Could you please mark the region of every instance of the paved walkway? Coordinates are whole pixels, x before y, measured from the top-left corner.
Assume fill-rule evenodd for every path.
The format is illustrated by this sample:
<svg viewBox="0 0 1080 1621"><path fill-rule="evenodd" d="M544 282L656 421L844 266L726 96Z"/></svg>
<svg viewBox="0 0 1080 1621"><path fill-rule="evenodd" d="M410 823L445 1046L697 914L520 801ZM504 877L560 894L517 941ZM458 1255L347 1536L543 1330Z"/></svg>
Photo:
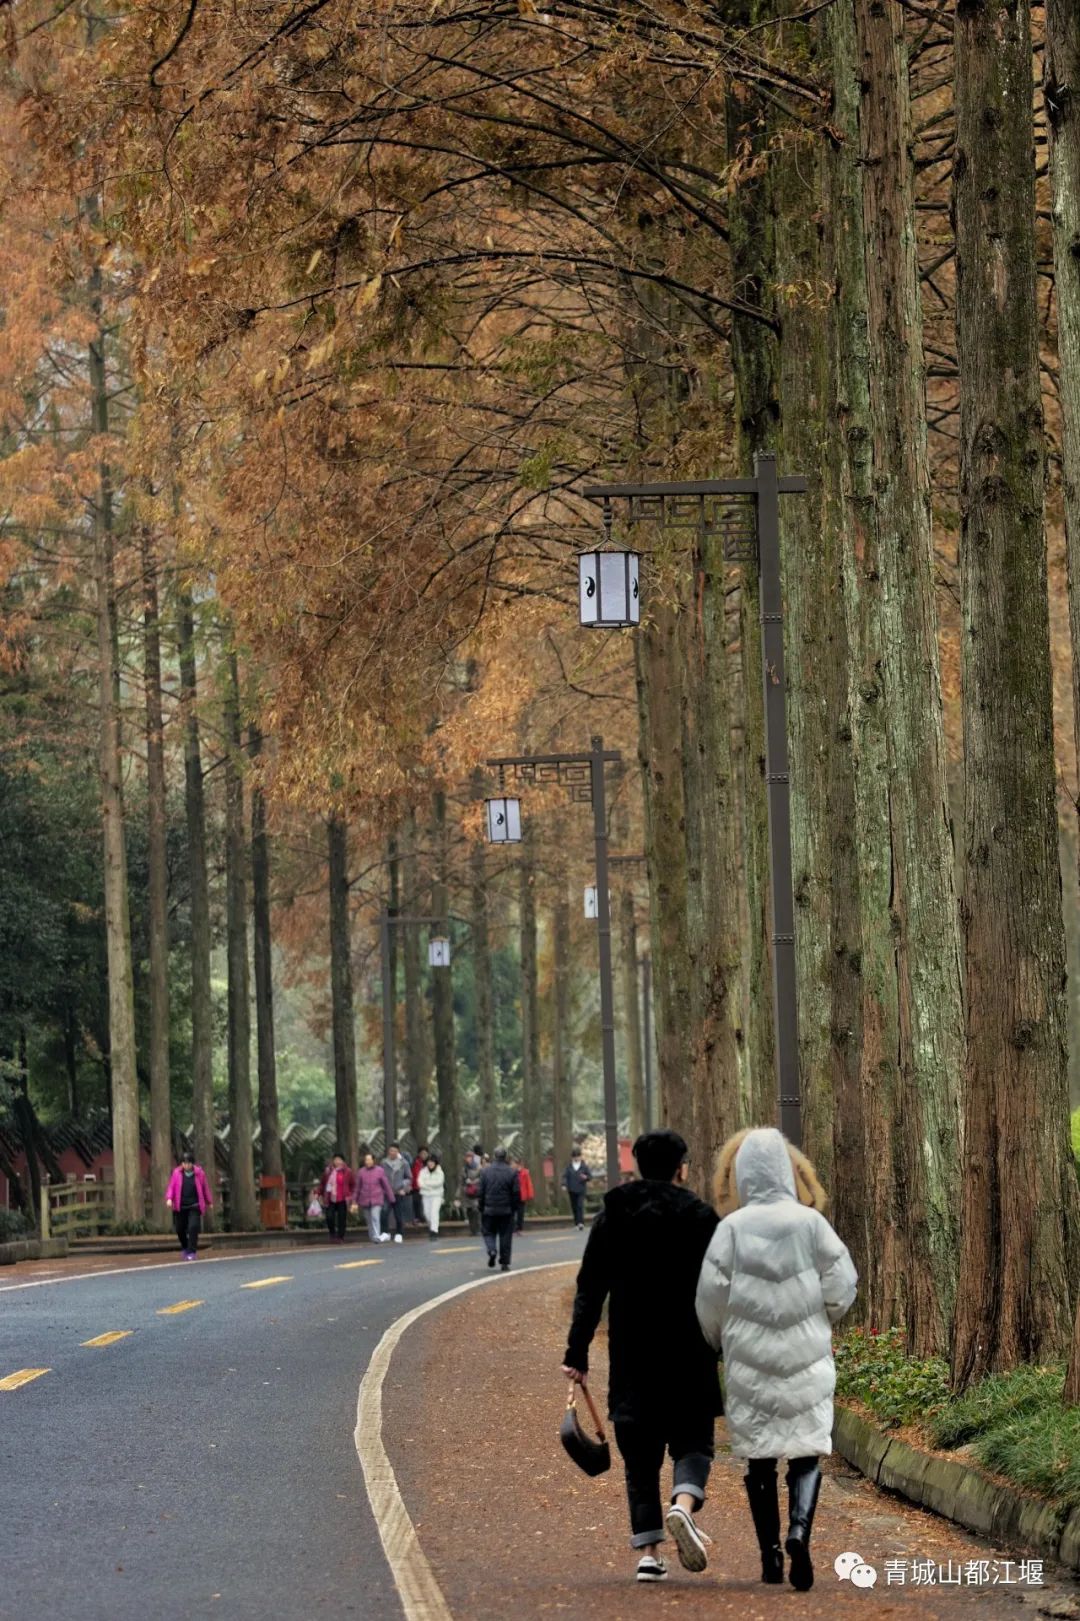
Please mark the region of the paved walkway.
<svg viewBox="0 0 1080 1621"><path fill-rule="evenodd" d="M676 1564L666 1585L642 1587L633 1582L621 1469L617 1456L611 1473L594 1481L574 1470L556 1438L566 1387L559 1370L572 1294L572 1269L516 1274L447 1304L412 1327L396 1353L384 1390L384 1440L408 1510L456 1621L533 1621L565 1614L577 1621L612 1621L634 1616L770 1621L773 1616L831 1621L837 1615L930 1621L1080 1614L1075 1581L1047 1567L1044 1587L1018 1581L1022 1569L1008 1552L980 1542L947 1522L877 1492L839 1460L829 1460L815 1531L817 1585L808 1596L760 1585L757 1553L741 1483L741 1468L728 1455L719 1455L701 1525L714 1538L710 1571L691 1577ZM878 1571L877 1586L861 1590L835 1576L832 1561L843 1551L857 1552ZM591 1379L598 1393L606 1388L604 1346L597 1344ZM929 1568L962 1578L958 1586L917 1581L915 1560L924 1579Z"/></svg>

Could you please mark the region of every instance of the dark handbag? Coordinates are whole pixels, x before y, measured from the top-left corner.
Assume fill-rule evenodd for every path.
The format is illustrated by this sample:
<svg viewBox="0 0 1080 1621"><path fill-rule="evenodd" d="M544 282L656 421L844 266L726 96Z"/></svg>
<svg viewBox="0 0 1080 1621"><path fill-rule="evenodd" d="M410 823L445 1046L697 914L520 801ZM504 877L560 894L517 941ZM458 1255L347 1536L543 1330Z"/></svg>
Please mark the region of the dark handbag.
<svg viewBox="0 0 1080 1621"><path fill-rule="evenodd" d="M580 1386L599 1437L595 1440L591 1439L581 1427L576 1410L576 1385L571 1385L567 1406L560 1425L560 1438L565 1449L574 1463L588 1475L594 1477L604 1473L611 1468L611 1453L599 1415L586 1384Z"/></svg>

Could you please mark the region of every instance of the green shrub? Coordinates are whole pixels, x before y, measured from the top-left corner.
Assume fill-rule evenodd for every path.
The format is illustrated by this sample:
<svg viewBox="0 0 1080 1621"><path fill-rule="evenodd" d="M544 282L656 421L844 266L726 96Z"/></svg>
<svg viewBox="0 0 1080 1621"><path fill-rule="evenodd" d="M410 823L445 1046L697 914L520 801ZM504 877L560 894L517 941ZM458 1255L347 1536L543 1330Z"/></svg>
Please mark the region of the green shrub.
<svg viewBox="0 0 1080 1621"><path fill-rule="evenodd" d="M1041 1407L1060 1411L1060 1399L1064 1376L1063 1369L1056 1367L1025 1366L1012 1372L992 1375L949 1401L947 1405L933 1416L927 1428L934 1445L944 1448L954 1448L1017 1417Z"/></svg>
<svg viewBox="0 0 1080 1621"><path fill-rule="evenodd" d="M12 1210L0 1209L0 1243L12 1242L24 1238L29 1230L25 1217L21 1212Z"/></svg>
<svg viewBox="0 0 1080 1621"><path fill-rule="evenodd" d="M144 1220L133 1221L115 1222L108 1227L109 1236L139 1236L150 1233L151 1229L148 1223Z"/></svg>
<svg viewBox="0 0 1080 1621"><path fill-rule="evenodd" d="M888 1428L895 1428L926 1419L948 1400L948 1366L942 1358L918 1359L905 1355L903 1330L895 1329L882 1332L853 1328L837 1338L834 1346L837 1375L837 1396L861 1402Z"/></svg>

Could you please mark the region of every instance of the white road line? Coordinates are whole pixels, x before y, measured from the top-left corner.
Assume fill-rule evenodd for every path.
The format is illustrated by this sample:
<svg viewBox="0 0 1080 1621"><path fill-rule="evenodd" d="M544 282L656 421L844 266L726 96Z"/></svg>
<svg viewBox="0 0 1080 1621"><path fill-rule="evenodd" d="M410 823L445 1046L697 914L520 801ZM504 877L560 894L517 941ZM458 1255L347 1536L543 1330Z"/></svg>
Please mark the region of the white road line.
<svg viewBox="0 0 1080 1621"><path fill-rule="evenodd" d="M383 1547L407 1621L453 1621L453 1617L419 1541L403 1501L394 1472L382 1441L382 1391L393 1353L404 1334L423 1315L470 1290L498 1281L505 1288L502 1277L486 1276L460 1285L418 1306L396 1320L380 1339L359 1387L354 1442L364 1476L368 1497ZM517 1275L574 1264L566 1261L547 1263L520 1269Z"/></svg>
<svg viewBox="0 0 1080 1621"><path fill-rule="evenodd" d="M0 1286L0 1293L73 1282L102 1277L117 1276L191 1265L178 1256L176 1261L156 1262L145 1265L112 1268L52 1278L46 1278ZM299 1253L323 1253L321 1246L289 1246L275 1250L259 1249L236 1255L225 1255L199 1254L199 1268L211 1264L227 1264L231 1262L256 1261L267 1256L286 1255L295 1256Z"/></svg>

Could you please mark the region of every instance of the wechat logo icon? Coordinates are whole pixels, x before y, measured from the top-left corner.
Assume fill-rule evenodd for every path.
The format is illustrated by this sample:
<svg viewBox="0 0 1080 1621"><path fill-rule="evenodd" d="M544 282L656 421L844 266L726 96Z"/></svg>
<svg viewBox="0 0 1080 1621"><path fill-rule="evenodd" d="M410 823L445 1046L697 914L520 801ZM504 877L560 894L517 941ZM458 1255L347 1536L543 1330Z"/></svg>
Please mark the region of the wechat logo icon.
<svg viewBox="0 0 1080 1621"><path fill-rule="evenodd" d="M873 1566L865 1562L860 1554L850 1551L839 1555L834 1562L834 1570L840 1581L849 1580L855 1587L867 1589L874 1587L877 1580L877 1572Z"/></svg>

